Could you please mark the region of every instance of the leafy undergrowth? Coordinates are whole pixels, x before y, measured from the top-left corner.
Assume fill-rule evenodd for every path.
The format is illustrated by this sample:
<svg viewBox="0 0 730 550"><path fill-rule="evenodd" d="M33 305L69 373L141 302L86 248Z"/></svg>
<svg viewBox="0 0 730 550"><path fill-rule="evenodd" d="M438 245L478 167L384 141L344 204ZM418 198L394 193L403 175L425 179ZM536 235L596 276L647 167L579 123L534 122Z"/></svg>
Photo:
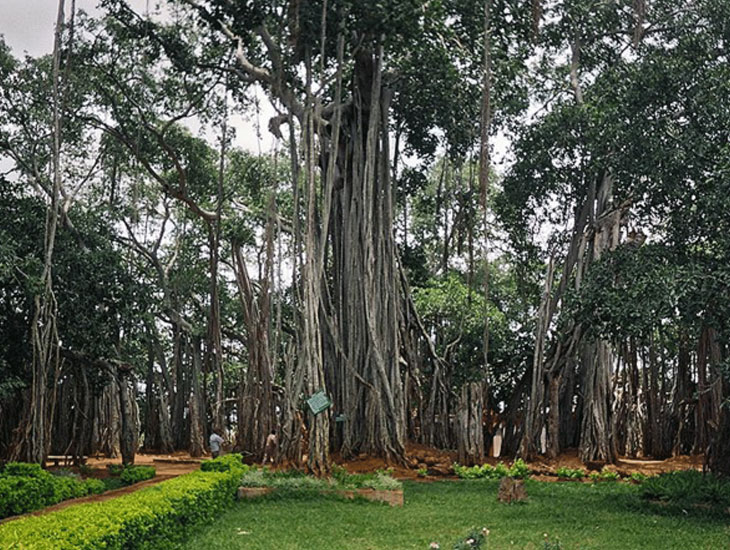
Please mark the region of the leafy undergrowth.
<svg viewBox="0 0 730 550"><path fill-rule="evenodd" d="M701 514L689 515L674 515L658 508L645 506L635 485L610 483L593 484L545 483L526 480L529 503L522 505L504 505L496 501L498 481L474 481L422 483L407 482L404 489L406 505L401 509L373 503L349 502L305 492L283 496L277 493L252 501L240 501L218 521L196 534L184 547L190 550L395 550L427 550L435 542L442 550L451 549L475 526L486 527L491 531L482 548L492 550L541 550L545 548L569 550L675 550L726 549L730 541L730 528L726 519Z"/></svg>
<svg viewBox="0 0 730 550"><path fill-rule="evenodd" d="M730 479L724 479L708 474L693 470L686 470L662 474L645 480L640 487L640 494L644 499L664 502L681 509L701 507L716 513L722 514L730 510Z"/></svg>
<svg viewBox="0 0 730 550"><path fill-rule="evenodd" d="M453 464L453 468L456 475L462 479L500 479L504 477L509 477L521 479L527 478L530 474L530 470L526 463L521 459L516 459L510 467L500 462L495 466L488 464L478 465L470 467L462 466L456 463Z"/></svg>
<svg viewBox="0 0 730 550"><path fill-rule="evenodd" d="M316 491L329 490L349 490L365 488L380 490L397 490L402 489L402 484L391 477L388 471L378 471L374 473L350 474L342 467L333 467L331 478L315 478L297 470L277 471L272 471L265 469L257 469L248 471L242 476L241 483L242 487L266 487L290 490L312 490Z"/></svg>
<svg viewBox="0 0 730 550"><path fill-rule="evenodd" d="M560 479L581 480L587 475L585 469L573 469L566 467L560 467L556 469L556 473Z"/></svg>

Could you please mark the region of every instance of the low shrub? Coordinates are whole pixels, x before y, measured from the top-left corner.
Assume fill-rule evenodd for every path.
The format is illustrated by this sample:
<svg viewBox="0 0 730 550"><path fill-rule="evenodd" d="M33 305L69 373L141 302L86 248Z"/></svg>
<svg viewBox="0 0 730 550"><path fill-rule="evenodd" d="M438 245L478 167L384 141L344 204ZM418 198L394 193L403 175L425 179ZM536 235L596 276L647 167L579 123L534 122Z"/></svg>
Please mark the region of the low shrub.
<svg viewBox="0 0 730 550"><path fill-rule="evenodd" d="M67 471L60 471L54 475L43 469L37 464L15 463L8 463L0 475L0 519L33 511L66 500L103 492L105 488L103 482L94 479L82 480L74 473Z"/></svg>
<svg viewBox="0 0 730 550"><path fill-rule="evenodd" d="M120 464L115 464L111 463L106 465L110 475L115 476L120 476L124 470L125 469L124 465Z"/></svg>
<svg viewBox="0 0 730 550"><path fill-rule="evenodd" d="M70 476L56 476L53 481L54 487L54 501L57 502L85 496L89 495L89 489L86 483Z"/></svg>
<svg viewBox="0 0 730 550"><path fill-rule="evenodd" d="M119 477L110 477L105 479L101 480L105 487L105 491L116 490L126 486Z"/></svg>
<svg viewBox="0 0 730 550"><path fill-rule="evenodd" d="M193 527L211 521L233 501L243 469L235 468L226 472L193 472L109 501L81 504L43 515L24 518L0 525L0 548L11 550L31 548L35 550L92 550L102 548L109 550L165 550L174 548L187 537Z"/></svg>
<svg viewBox="0 0 730 550"><path fill-rule="evenodd" d="M201 461L201 471L230 471L232 468L243 467L243 459L241 454L237 453L233 453L217 457L214 459Z"/></svg>
<svg viewBox="0 0 730 550"><path fill-rule="evenodd" d="M616 472L610 471L605 468L600 472L591 472L589 475L590 480L594 482L615 482L620 480L621 476Z"/></svg>
<svg viewBox="0 0 730 550"><path fill-rule="evenodd" d="M121 481L126 485L131 485L136 483L154 478L156 474L155 468L151 466L141 465L131 465L124 468L120 475Z"/></svg>
<svg viewBox="0 0 730 550"><path fill-rule="evenodd" d="M686 507L700 505L722 509L730 507L730 480L693 470L688 470L661 474L650 478L644 481L639 490L640 495L645 499L652 500L658 500Z"/></svg>
<svg viewBox="0 0 730 550"><path fill-rule="evenodd" d="M107 487L105 483L101 480L92 478L85 479L83 482L89 495L94 494L100 494L106 491Z"/></svg>
<svg viewBox="0 0 730 550"><path fill-rule="evenodd" d="M48 478L21 476L14 476L0 477L0 518L21 514L42 508L56 502L54 485L49 473Z"/></svg>
<svg viewBox="0 0 730 550"><path fill-rule="evenodd" d="M38 464L34 463L10 462L7 463L2 471L2 476L15 476L38 477L43 477L49 473Z"/></svg>
<svg viewBox="0 0 730 550"><path fill-rule="evenodd" d="M510 468L509 472L509 476L514 478L523 479L527 478L530 474L530 470L526 463L521 459L517 458L514 462Z"/></svg>
<svg viewBox="0 0 730 550"><path fill-rule="evenodd" d="M304 490L353 490L367 488L377 490L402 490L402 484L391 477L387 471L378 471L374 473L350 474L342 467L334 466L330 478L317 478L296 470L281 471L273 472L262 469L253 469L245 472L241 479L241 487L267 487L279 489Z"/></svg>
<svg viewBox="0 0 730 550"><path fill-rule="evenodd" d="M639 484L643 483L649 479L649 476L640 472L634 472L630 474L629 479L633 482Z"/></svg>
<svg viewBox="0 0 730 550"><path fill-rule="evenodd" d="M336 483L336 489L361 489L366 488L378 490L398 490L402 489L402 484L393 478L391 469L385 470L378 470L374 473L362 473L352 474L347 472L343 467L335 465L332 469L331 477Z"/></svg>
<svg viewBox="0 0 730 550"><path fill-rule="evenodd" d="M501 462L494 466L488 464L478 465L470 467L462 466L454 462L453 468L456 475L462 479L490 479L497 480L506 477L511 477L519 479L523 479L528 477L530 473L529 466L521 459L516 459L510 468Z"/></svg>
<svg viewBox="0 0 730 550"><path fill-rule="evenodd" d="M559 478L563 479L580 480L586 476L586 471L582 469L573 469L565 467L560 467L555 471Z"/></svg>

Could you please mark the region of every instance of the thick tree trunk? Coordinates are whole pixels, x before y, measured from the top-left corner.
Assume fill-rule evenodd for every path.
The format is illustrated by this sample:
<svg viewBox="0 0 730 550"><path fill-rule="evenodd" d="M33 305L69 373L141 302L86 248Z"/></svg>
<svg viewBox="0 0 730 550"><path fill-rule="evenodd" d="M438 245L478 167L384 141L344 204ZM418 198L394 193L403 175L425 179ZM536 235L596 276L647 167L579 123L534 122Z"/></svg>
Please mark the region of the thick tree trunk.
<svg viewBox="0 0 730 550"><path fill-rule="evenodd" d="M95 399L93 422L91 433L91 444L90 453L95 454L100 453L109 458L119 457L120 449L121 424L120 413L119 391L116 380L112 379L104 387L100 396Z"/></svg>
<svg viewBox="0 0 730 550"><path fill-rule="evenodd" d="M583 381L584 403L581 429L580 452L580 458L585 462L593 461L611 463L615 461L617 455L612 437L612 428L611 417L612 399L610 376L612 365L612 353L608 344L602 341L598 341L584 346L581 357L584 373Z"/></svg>
<svg viewBox="0 0 730 550"><path fill-rule="evenodd" d="M173 324L172 328L173 346L173 365L174 385L171 425L176 449L187 449L189 445L188 429L189 421L186 424L185 413L191 389L190 379L190 374L185 367L185 350L187 347L187 339L183 331L177 324Z"/></svg>
<svg viewBox="0 0 730 550"><path fill-rule="evenodd" d="M554 273L554 259L551 255L546 272L543 293L536 323L535 348L532 367L532 380L529 398L527 402L525 414L525 428L519 451L519 455L526 458L530 457L540 450L538 440L544 426L545 390L545 343L552 316L550 308L552 288ZM555 432L560 426L555 421L554 415L559 415L559 403L557 393L553 393L554 389L559 389L559 384L555 387L551 383L548 388L550 395L551 440L550 449L553 454L559 453L559 441L555 436ZM551 376L553 380L560 380L560 372Z"/></svg>
<svg viewBox="0 0 730 550"><path fill-rule="evenodd" d="M240 449L252 454L257 460L263 457L266 438L276 426L276 415L273 390L274 373L270 354L269 337L271 302L269 287L269 279L273 261L273 219L269 218L266 231L266 255L264 271L257 294L254 289L240 247L233 243L233 264L246 327L248 359L246 375L241 377L239 388L239 424L237 445Z"/></svg>
<svg viewBox="0 0 730 550"><path fill-rule="evenodd" d="M676 456L690 453L692 445L692 436L694 432L694 424L690 404L692 399L691 390L692 383L691 376L691 359L688 336L684 330L679 334L679 348L675 388L673 398L675 418L678 426L672 450L672 454Z"/></svg>
<svg viewBox="0 0 730 550"><path fill-rule="evenodd" d="M715 473L730 477L730 407L725 406L720 409L718 422L712 436L707 458L707 464L710 470ZM718 381L722 389L722 394L726 400L730 398L730 383L726 378Z"/></svg>
<svg viewBox="0 0 730 550"><path fill-rule="evenodd" d="M119 392L119 396L121 423L120 446L122 458L122 463L126 465L134 464L135 456L137 450L138 432L138 418L136 401L134 397L134 378L130 367L119 367L117 373L117 381Z"/></svg>
<svg viewBox="0 0 730 550"><path fill-rule="evenodd" d="M57 305L53 288L53 260L60 208L61 172L61 78L60 71L63 27L65 23L65 0L59 0L54 38L52 86L53 107L52 158L53 181L49 204L46 211L43 270L41 278L42 290L34 296L31 327L32 362L31 367L32 377L24 419L16 431L11 453L13 459L43 464L50 448L57 379L60 365L56 319ZM49 385L49 376L54 378Z"/></svg>
<svg viewBox="0 0 730 550"><path fill-rule="evenodd" d="M215 389L211 405L212 427L217 434L225 434L224 381L221 335L220 304L218 278L220 219L215 221L208 224L210 296L206 352L205 360L206 364L206 372L211 373L213 377Z"/></svg>
<svg viewBox="0 0 730 550"><path fill-rule="evenodd" d="M199 335L192 338L191 352L192 358L191 389L188 400L189 422L190 428L188 449L191 456L195 457L199 457L203 455L205 451L205 426L204 413L205 409L202 398L201 371L201 365L202 361L201 354L201 343Z"/></svg>
<svg viewBox="0 0 730 550"><path fill-rule="evenodd" d="M349 396L342 450L344 454L364 452L403 462L405 453L405 403L399 359L399 286L393 232L393 210L388 145L387 117L391 93L383 89L381 78L382 50L376 55L363 50L356 60L353 83L353 105L345 120L347 139L344 144L337 172L342 178L336 182L336 202L330 227L333 245L334 287L333 300L337 325L341 331L343 354L340 359L344 364L337 370L349 373L340 383L346 384L341 394Z"/></svg>
<svg viewBox="0 0 730 550"><path fill-rule="evenodd" d="M457 410L457 420L456 433L458 457L458 463L465 465L481 464L484 460L484 441L482 421L484 413L483 389L482 383L472 382L463 385L460 392Z"/></svg>

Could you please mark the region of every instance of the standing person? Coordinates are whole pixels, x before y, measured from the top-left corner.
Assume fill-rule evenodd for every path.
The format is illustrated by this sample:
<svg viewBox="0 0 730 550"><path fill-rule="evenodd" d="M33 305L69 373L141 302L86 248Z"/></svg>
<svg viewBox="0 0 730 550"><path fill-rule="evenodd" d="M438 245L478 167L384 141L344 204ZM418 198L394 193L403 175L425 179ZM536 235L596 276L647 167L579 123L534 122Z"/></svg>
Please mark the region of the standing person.
<svg viewBox="0 0 730 550"><path fill-rule="evenodd" d="M215 432L212 432L209 440L211 453L213 458L220 456L221 450L221 446L224 442L223 438Z"/></svg>
<svg viewBox="0 0 730 550"><path fill-rule="evenodd" d="M272 429L271 433L267 437L265 445L265 449L264 456L262 464L266 464L268 460L274 461L276 455L277 443L278 443L276 429Z"/></svg>

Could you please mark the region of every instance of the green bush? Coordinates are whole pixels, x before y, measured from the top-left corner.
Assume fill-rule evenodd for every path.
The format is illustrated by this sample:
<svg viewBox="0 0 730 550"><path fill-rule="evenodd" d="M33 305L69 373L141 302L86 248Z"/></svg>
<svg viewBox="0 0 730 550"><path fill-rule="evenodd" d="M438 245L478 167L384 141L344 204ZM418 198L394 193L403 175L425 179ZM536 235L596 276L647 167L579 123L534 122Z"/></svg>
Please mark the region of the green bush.
<svg viewBox="0 0 730 550"><path fill-rule="evenodd" d="M586 476L586 471L583 469L573 469L565 467L560 467L555 471L559 478L564 479L580 480Z"/></svg>
<svg viewBox="0 0 730 550"><path fill-rule="evenodd" d="M232 453L209 460L202 461L201 466L201 470L205 472L212 471L228 471L234 468L243 467L243 459L241 454L237 453Z"/></svg>
<svg viewBox="0 0 730 550"><path fill-rule="evenodd" d="M616 472L608 470L604 466L604 469L600 472L591 472L588 477L594 482L615 482L621 479L620 475Z"/></svg>
<svg viewBox="0 0 730 550"><path fill-rule="evenodd" d="M59 502L70 499L82 497L88 495L89 491L86 483L79 480L73 477L67 476L56 476L53 482L54 486L54 501Z"/></svg>
<svg viewBox="0 0 730 550"><path fill-rule="evenodd" d="M105 488L105 492L106 491L116 490L126 486L119 477L108 477L101 480Z"/></svg>
<svg viewBox="0 0 730 550"><path fill-rule="evenodd" d="M54 485L51 479L23 476L0 477L0 518L16 515L39 509L56 502Z"/></svg>
<svg viewBox="0 0 730 550"><path fill-rule="evenodd" d="M4 476L14 476L37 477L43 477L49 473L38 464L34 463L10 462L5 465L2 474Z"/></svg>
<svg viewBox="0 0 730 550"><path fill-rule="evenodd" d="M93 494L100 494L106 491L107 487L105 483L102 480L90 478L83 481L86 489L86 493L90 495Z"/></svg>
<svg viewBox="0 0 730 550"><path fill-rule="evenodd" d="M649 476L640 472L633 472L632 474L631 472L629 479L633 482L639 484L643 483L649 479Z"/></svg>
<svg viewBox="0 0 730 550"><path fill-rule="evenodd" d="M227 472L194 472L105 502L81 504L40 516L33 516L0 525L0 548L11 550L30 548L37 550L92 550L102 548L109 550L161 550L174 548L187 537L193 527L211 521L233 501L242 470L235 468Z"/></svg>
<svg viewBox="0 0 730 550"><path fill-rule="evenodd" d="M54 475L44 470L38 464L14 463L9 463L0 475L0 519L13 515L21 514L36 510L66 500L85 496L89 494L102 492L106 489L102 481L92 479L83 481L71 472L62 471Z"/></svg>
<svg viewBox="0 0 730 550"><path fill-rule="evenodd" d="M497 480L506 477L510 477L522 479L527 478L530 473L529 466L521 459L516 459L510 468L501 462L494 466L488 464L478 465L471 467L462 466L456 463L453 464L453 468L456 475L462 479L490 479Z"/></svg>
<svg viewBox="0 0 730 550"><path fill-rule="evenodd" d="M121 481L126 485L131 485L136 483L154 478L156 474L155 468L151 466L139 465L132 465L125 467L120 476Z"/></svg>
<svg viewBox="0 0 730 550"><path fill-rule="evenodd" d="M639 490L641 496L645 499L662 501L683 506L704 505L713 508L717 507L721 509L730 507L730 479L725 479L693 470L688 470L661 474L647 479L641 486Z"/></svg>
<svg viewBox="0 0 730 550"><path fill-rule="evenodd" d="M120 464L119 464L109 463L111 464L107 464L107 468L111 476L120 476L124 470L125 469L124 465Z"/></svg>
<svg viewBox="0 0 730 550"><path fill-rule="evenodd" d="M378 471L374 473L350 474L343 467L335 466L332 470L331 477L324 479L306 475L302 472L294 470L272 472L264 469L254 469L244 472L240 482L242 487L269 487L279 489L302 490L350 490L366 488L378 490L402 490L402 484L391 477L387 471Z"/></svg>
<svg viewBox="0 0 730 550"><path fill-rule="evenodd" d="M520 458L514 461L514 462L510 468L508 475L514 478L523 479L527 478L530 474L530 470L526 463Z"/></svg>

